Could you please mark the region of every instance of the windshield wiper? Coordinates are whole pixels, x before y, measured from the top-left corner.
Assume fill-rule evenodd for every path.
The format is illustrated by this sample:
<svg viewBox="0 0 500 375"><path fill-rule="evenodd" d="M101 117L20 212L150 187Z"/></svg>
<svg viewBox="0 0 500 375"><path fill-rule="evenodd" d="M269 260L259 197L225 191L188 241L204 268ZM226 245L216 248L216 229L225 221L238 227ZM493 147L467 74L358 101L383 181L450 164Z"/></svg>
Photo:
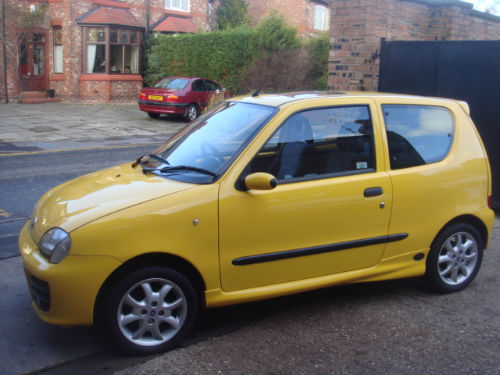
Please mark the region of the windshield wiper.
<svg viewBox="0 0 500 375"><path fill-rule="evenodd" d="M150 160L154 160L164 164L167 164L168 166L169 162L168 161L155 154L146 154L148 155L143 155L139 157L136 161L131 164L132 168L134 168L139 164L144 167L143 163L144 163Z"/></svg>
<svg viewBox="0 0 500 375"><path fill-rule="evenodd" d="M206 169L192 166L184 165L179 165L175 166L170 166L164 167L157 170L161 173L164 173L172 171L181 170L191 171L208 175L212 176L214 178L218 177L218 174L215 173Z"/></svg>

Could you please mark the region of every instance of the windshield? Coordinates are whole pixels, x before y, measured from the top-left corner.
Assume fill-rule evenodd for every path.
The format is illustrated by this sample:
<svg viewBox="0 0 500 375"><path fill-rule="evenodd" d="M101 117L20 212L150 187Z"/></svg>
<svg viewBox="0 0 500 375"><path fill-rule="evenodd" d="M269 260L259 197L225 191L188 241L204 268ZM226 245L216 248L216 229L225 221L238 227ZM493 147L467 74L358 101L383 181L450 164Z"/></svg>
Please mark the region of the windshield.
<svg viewBox="0 0 500 375"><path fill-rule="evenodd" d="M180 90L185 88L189 81L189 79L181 78L165 78L160 81L153 86L157 88L172 89L176 89Z"/></svg>
<svg viewBox="0 0 500 375"><path fill-rule="evenodd" d="M277 112L277 108L253 104L234 102L222 102L206 114L174 136L156 152L166 162L158 166L158 171L166 177L187 182L200 183L210 183L219 177L254 136L267 122L273 114ZM205 173L199 171L204 169Z"/></svg>

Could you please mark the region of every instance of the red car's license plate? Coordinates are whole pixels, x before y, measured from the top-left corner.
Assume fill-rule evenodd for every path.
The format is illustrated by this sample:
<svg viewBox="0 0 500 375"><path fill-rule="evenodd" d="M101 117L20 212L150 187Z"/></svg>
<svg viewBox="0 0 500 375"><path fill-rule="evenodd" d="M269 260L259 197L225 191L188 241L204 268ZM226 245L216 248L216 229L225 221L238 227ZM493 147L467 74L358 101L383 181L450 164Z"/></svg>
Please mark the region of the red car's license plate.
<svg viewBox="0 0 500 375"><path fill-rule="evenodd" d="M149 94L148 99L153 100L163 100L163 96L154 95L150 95Z"/></svg>

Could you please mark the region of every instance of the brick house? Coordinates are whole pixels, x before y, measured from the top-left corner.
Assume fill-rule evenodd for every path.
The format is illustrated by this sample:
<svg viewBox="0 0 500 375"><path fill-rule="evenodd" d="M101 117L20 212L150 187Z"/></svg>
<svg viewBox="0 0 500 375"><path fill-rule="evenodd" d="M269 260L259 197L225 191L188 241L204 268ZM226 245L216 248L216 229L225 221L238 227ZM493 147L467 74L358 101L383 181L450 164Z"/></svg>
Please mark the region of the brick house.
<svg viewBox="0 0 500 375"><path fill-rule="evenodd" d="M58 99L65 101L90 102L126 102L135 100L142 85L140 56L144 34L151 32L177 33L209 31L215 27L215 12L219 0L7 0L3 0L7 3L6 18L6 40L14 40L16 31L17 11L21 9L36 9L43 5L47 6L43 23L36 31L35 37L26 43L26 52L20 57L19 80L16 69L17 57L7 53L6 79L9 98L18 98L21 91L25 97L34 92L44 93L50 88ZM303 36L323 32L329 28L329 0L247 0L249 5L249 15L254 25L274 8L281 11ZM0 64L1 89L0 98L4 98L4 64ZM4 52L0 43L0 55Z"/></svg>
<svg viewBox="0 0 500 375"><path fill-rule="evenodd" d="M330 26L330 5L333 0L246 0L249 7L249 14L253 25L255 25L264 17L270 13L274 9L279 10L280 13L283 14L289 23L297 28L300 36L316 35L328 31Z"/></svg>
<svg viewBox="0 0 500 375"><path fill-rule="evenodd" d="M447 40L500 40L500 17L474 10L472 4L457 0L333 0L331 6L331 13L329 69L328 85L330 90L376 91L378 86L379 59L380 47L382 38L389 40L422 41Z"/></svg>

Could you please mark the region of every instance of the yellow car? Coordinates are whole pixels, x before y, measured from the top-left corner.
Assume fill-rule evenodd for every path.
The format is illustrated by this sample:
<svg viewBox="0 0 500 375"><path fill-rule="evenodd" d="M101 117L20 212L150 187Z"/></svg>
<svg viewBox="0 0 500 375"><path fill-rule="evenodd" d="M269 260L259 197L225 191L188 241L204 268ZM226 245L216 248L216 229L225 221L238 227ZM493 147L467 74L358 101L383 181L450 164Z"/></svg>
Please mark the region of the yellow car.
<svg viewBox="0 0 500 375"><path fill-rule="evenodd" d="M259 300L341 284L422 276L428 285L437 292L453 292L463 289L476 277L493 225L490 166L484 148L470 117L468 105L460 101L399 95L356 93L294 93L278 95L256 95L224 101L173 137L153 155L72 180L47 192L36 205L33 216L21 231L19 245L35 311L46 322L61 325L99 325L120 348L143 355L172 348L187 336L200 309Z"/></svg>

